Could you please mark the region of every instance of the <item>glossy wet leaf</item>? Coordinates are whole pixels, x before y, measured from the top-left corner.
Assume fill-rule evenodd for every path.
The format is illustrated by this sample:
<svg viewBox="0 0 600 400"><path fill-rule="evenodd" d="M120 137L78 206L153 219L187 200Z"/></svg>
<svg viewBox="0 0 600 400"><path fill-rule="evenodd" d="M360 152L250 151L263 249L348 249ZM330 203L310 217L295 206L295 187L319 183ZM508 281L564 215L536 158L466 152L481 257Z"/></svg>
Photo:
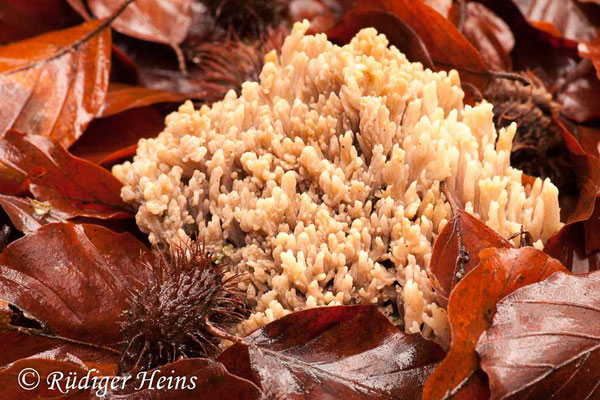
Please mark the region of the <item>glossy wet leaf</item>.
<svg viewBox="0 0 600 400"><path fill-rule="evenodd" d="M156 108L149 106L126 110L121 113L94 120L80 139L71 147L70 152L76 156L101 165L109 166L125 158L134 156L139 138L156 137L165 128L164 116ZM110 136L106 137L106 132L113 132Z"/></svg>
<svg viewBox="0 0 600 400"><path fill-rule="evenodd" d="M525 247L517 249L489 248L479 253L480 263L457 284L450 297L447 309L451 333L451 346L446 356L426 382L422 399L472 399L485 397L487 385L478 370L478 361L475 349L478 338L492 323L498 301L520 287L543 280L555 272L566 270L559 262L533 247Z"/></svg>
<svg viewBox="0 0 600 400"><path fill-rule="evenodd" d="M181 382L176 389L156 389L156 382L151 389L148 384L142 382L143 376L127 385L124 390L113 391L110 398L117 400L190 400L202 399L235 400L257 400L263 398L260 389L251 382L231 374L226 369L221 363L205 359L184 359L162 366L148 372L148 376L154 375L154 383L162 378L176 377L185 378L185 382ZM186 389L181 389L185 383ZM195 378L192 383L191 378Z"/></svg>
<svg viewBox="0 0 600 400"><path fill-rule="evenodd" d="M47 202L56 211L61 213L64 217L85 216L105 219L110 218L127 218L131 216L131 208L120 199L121 183L106 170L85 160L74 157L57 143L45 137L37 135L24 135L11 130L0 141L0 169L3 173L0 179L0 188L4 184L13 190L3 190L4 193L15 193L18 187L27 187L37 200Z"/></svg>
<svg viewBox="0 0 600 400"><path fill-rule="evenodd" d="M443 298L448 299L452 290L463 276L479 264L479 253L487 247L510 248L512 244L482 222L463 210L456 210L456 214L445 226L439 234L434 244L430 266L432 282L436 290ZM459 260L459 244L468 256L463 261Z"/></svg>
<svg viewBox="0 0 600 400"><path fill-rule="evenodd" d="M79 137L87 125L102 109L109 79L111 37L109 29L101 29L106 25L106 20L95 20L75 27L46 34L0 47L0 96L5 100L0 114L0 135L11 129L51 137L64 146L69 146Z"/></svg>
<svg viewBox="0 0 600 400"><path fill-rule="evenodd" d="M61 336L96 344L117 346L120 339L120 327L118 323L127 307L128 289L148 279L148 268L139 262L146 254L146 247L130 234L117 234L105 228L94 225L77 225L69 223L46 224L33 233L11 243L0 255L0 298L28 313L50 332Z"/></svg>
<svg viewBox="0 0 600 400"><path fill-rule="evenodd" d="M42 359L60 361L67 361L77 359L83 364L96 368L103 373L112 375L116 372L118 355L112 352L96 347L83 344L69 343L68 341L58 338L44 337L17 331L10 331L0 335L0 369L5 368L14 362L21 359Z"/></svg>
<svg viewBox="0 0 600 400"><path fill-rule="evenodd" d="M158 103L181 103L189 98L185 95L180 93L158 90L142 87L115 83L111 83L109 87L101 117L106 117L117 114L130 109L143 107Z"/></svg>
<svg viewBox="0 0 600 400"><path fill-rule="evenodd" d="M520 289L503 299L498 305L498 310L492 324L480 338L476 349L481 358L481 366L489 376L492 399L526 399L542 398L565 399L584 399L597 398L598 383L600 379L600 348L598 344L600 333L600 272L594 272L580 277L558 272L544 281Z"/></svg>
<svg viewBox="0 0 600 400"><path fill-rule="evenodd" d="M51 390L47 380L50 374L64 374L65 378L71 374L75 374L79 377L83 377L90 371L90 376L101 375L114 375L117 367L118 356L112 352L88 345L70 343L61 339L43 337L15 331L0 334L0 387L5 398L16 399L49 398L56 399L90 399L90 390L67 390L64 380L61 388L66 394L58 390ZM40 375L39 387L25 391L18 382L35 383L35 375L29 375L24 377L19 375L22 371L29 368L33 369Z"/></svg>
<svg viewBox="0 0 600 400"><path fill-rule="evenodd" d="M399 330L373 306L336 306L310 309L287 315L259 329L225 351L219 358L232 373L252 381L262 388L268 398L303 399L323 398L356 399L414 399L420 397L423 382L444 354L440 347L418 335L409 335Z"/></svg>
<svg viewBox="0 0 600 400"><path fill-rule="evenodd" d="M0 195L0 205L3 209L10 219L14 227L21 232L27 234L35 231L42 226L48 223L59 222L64 222L66 217L59 212L55 212L50 204L42 202L29 198L25 198L13 196Z"/></svg>
<svg viewBox="0 0 600 400"><path fill-rule="evenodd" d="M60 29L80 23L80 19L75 12L70 11L68 4L63 0L3 0L0 4L0 43L6 43L21 40L38 35L42 34L49 31Z"/></svg>

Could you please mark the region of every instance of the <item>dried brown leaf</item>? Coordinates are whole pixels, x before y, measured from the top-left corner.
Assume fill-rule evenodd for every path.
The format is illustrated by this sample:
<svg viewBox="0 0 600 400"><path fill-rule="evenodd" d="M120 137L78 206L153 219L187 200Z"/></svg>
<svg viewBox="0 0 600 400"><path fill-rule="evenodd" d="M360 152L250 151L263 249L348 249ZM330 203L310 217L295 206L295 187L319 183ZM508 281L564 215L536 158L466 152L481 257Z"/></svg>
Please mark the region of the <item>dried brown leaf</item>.
<svg viewBox="0 0 600 400"><path fill-rule="evenodd" d="M65 218L80 216L108 219L131 218L131 208L120 199L121 183L106 170L85 160L74 157L57 143L45 137L37 135L24 135L11 130L0 141L0 179L0 185L5 193L17 194L20 187L27 187L37 200L47 202L55 212L59 212Z"/></svg>
<svg viewBox="0 0 600 400"><path fill-rule="evenodd" d="M95 20L72 28L52 32L16 43L0 46L0 95L5 100L0 116L0 135L11 129L51 137L67 148L79 137L89 122L101 111L108 85L110 62L111 37L109 29L105 29L108 20Z"/></svg>
<svg viewBox="0 0 600 400"><path fill-rule="evenodd" d="M424 381L443 355L440 347L418 335L408 335L400 331L374 306L359 305L316 308L296 312L281 318L259 329L225 351L219 358L230 372L253 382L262 388L268 398L303 399L330 398L342 399L419 399Z"/></svg>
<svg viewBox="0 0 600 400"><path fill-rule="evenodd" d="M451 332L451 343L449 351L444 359L426 381L422 399L472 399L485 397L487 385L478 370L478 361L475 349L479 336L489 327L496 312L496 305L498 301L518 288L544 279L557 271L567 271L560 263L533 247L525 247L517 249L489 248L484 250L479 254L480 264L464 277L452 291L447 309Z"/></svg>
<svg viewBox="0 0 600 400"><path fill-rule="evenodd" d="M178 45L184 40L188 33L192 19L191 0L137 0L126 8L123 12L112 24L114 29L124 34L143 40L170 45L175 51L180 61L180 67L184 67L181 51ZM125 0L89 0L88 4L93 14L100 18L105 18L115 13L123 4Z"/></svg>
<svg viewBox="0 0 600 400"><path fill-rule="evenodd" d="M0 255L0 299L9 302L30 315L52 334L99 345L118 346L121 336L119 322L128 306L128 289L148 280L150 271L140 261L147 255L145 246L129 234L117 234L105 228L94 225L76 225L69 223L46 224L33 233L11 243Z"/></svg>
<svg viewBox="0 0 600 400"><path fill-rule="evenodd" d="M27 234L35 231L42 226L48 223L59 222L64 222L67 216L63 216L60 212L55 212L50 204L27 198L3 195L0 194L0 205L7 214L15 228L21 232Z"/></svg>
<svg viewBox="0 0 600 400"><path fill-rule="evenodd" d="M584 276L575 276L564 273L556 273L544 281L519 289L498 303L498 310L492 324L480 338L476 349L481 358L481 366L489 376L492 399L535 399L539 398L568 399L587 399L596 398L600 379L600 355L598 343L600 335L600 272L594 272Z"/></svg>

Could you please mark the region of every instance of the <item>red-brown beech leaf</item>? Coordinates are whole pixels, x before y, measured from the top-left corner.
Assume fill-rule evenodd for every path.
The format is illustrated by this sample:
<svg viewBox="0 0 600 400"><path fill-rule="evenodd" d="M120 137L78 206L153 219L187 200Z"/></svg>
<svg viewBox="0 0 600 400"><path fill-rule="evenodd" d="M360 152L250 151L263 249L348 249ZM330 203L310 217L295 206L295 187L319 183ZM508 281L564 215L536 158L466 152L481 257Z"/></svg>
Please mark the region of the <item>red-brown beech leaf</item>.
<svg viewBox="0 0 600 400"><path fill-rule="evenodd" d="M176 52L181 65L183 65L183 56L178 45L184 40L188 33L192 19L191 0L136 0L126 8L120 16L112 24L114 29L124 34L143 40L170 45ZM115 13L123 4L124 0L88 0L88 4L93 14L100 18L106 18Z"/></svg>
<svg viewBox="0 0 600 400"><path fill-rule="evenodd" d="M47 202L56 211L66 218L81 216L105 219L114 218L131 218L131 208L120 199L121 183L106 170L85 160L74 157L59 144L45 137L37 135L25 135L11 130L0 141L0 171L5 172L12 180L7 182L0 177L0 187L14 185L19 182L27 187L37 200Z"/></svg>
<svg viewBox="0 0 600 400"><path fill-rule="evenodd" d="M595 251L589 254L586 253L585 246L586 246L585 239L586 235L583 223L575 223L564 227L556 234L549 239L545 246L544 251L550 256L558 260L574 274L581 274L600 269L600 251Z"/></svg>
<svg viewBox="0 0 600 400"><path fill-rule="evenodd" d="M478 0L508 24L515 38L515 46L511 53L514 70L533 70L551 92L556 86L556 81L577 64L577 43L569 40L557 38L550 34L531 25L519 10L513 1Z"/></svg>
<svg viewBox="0 0 600 400"><path fill-rule="evenodd" d="M158 103L168 103L173 102L180 103L189 98L184 94L142 87L138 87L124 84L114 83L110 83L101 117L106 117L114 115L130 109L143 107Z"/></svg>
<svg viewBox="0 0 600 400"><path fill-rule="evenodd" d="M111 39L110 30L106 28L107 20L94 20L72 28L49 33L19 42L6 45L0 47L0 95L4 100L0 116L0 136L12 128L26 133L39 134L53 138L66 147L72 144L81 134L87 125L102 109L109 80Z"/></svg>
<svg viewBox="0 0 600 400"><path fill-rule="evenodd" d="M461 16L462 9L459 3L453 3L450 12L449 19L457 26L463 17L464 19L464 25L462 28L462 32L478 51L491 69L506 71L512 70L512 61L509 54L512 50L515 44L515 39L509 27L503 20L482 4L477 2L468 2L465 8L466 16Z"/></svg>
<svg viewBox="0 0 600 400"><path fill-rule="evenodd" d="M596 157L600 157L600 127L587 126L581 125L577 125L577 135L580 143L582 147L587 153Z"/></svg>
<svg viewBox="0 0 600 400"><path fill-rule="evenodd" d="M381 11L350 11L344 15L338 23L326 33L331 40L341 43L348 43L360 29L368 27L375 27L379 33L385 34L391 45L395 46L412 62L420 62L424 67L433 69L433 63L427 49L419 37L412 28L400 20L392 14Z"/></svg>
<svg viewBox="0 0 600 400"><path fill-rule="evenodd" d="M578 46L578 51L580 56L585 57L591 59L594 65L598 79L600 79L600 28L597 32L596 37L593 41L585 42L580 42Z"/></svg>
<svg viewBox="0 0 600 400"><path fill-rule="evenodd" d="M65 222L65 218L59 211L58 213L53 210L51 205L32 199L13 196L0 195L0 205L5 211L15 228L22 233L27 234L35 231L42 226L48 223L59 222Z"/></svg>
<svg viewBox="0 0 600 400"><path fill-rule="evenodd" d="M573 169L576 173L580 192L575 209L568 218L567 226L574 224L580 223L584 225L585 233L585 250L587 254L600 250L600 232L597 227L600 226L600 160L596 157L586 152L561 120L556 117L555 122L560 130L566 146L570 153L570 159Z"/></svg>
<svg viewBox="0 0 600 400"><path fill-rule="evenodd" d="M31 399L35 398L70 399L90 399L90 390L66 390L64 380L61 387L66 393L55 390L50 390L46 380L50 373L63 373L66 378L71 372L81 378L89 372L91 376L99 375L108 376L114 375L117 368L118 354L96 347L81 344L69 343L64 340L37 336L16 331L0 334L0 386L3 399ZM35 376L31 374L24 376L18 376L25 368L32 368L39 373L40 379L38 387L26 390L19 384L35 383Z"/></svg>
<svg viewBox="0 0 600 400"><path fill-rule="evenodd" d="M147 248L130 234L117 234L105 228L94 225L77 225L69 223L52 223L41 227L35 232L11 243L0 255L0 299L6 301L27 313L53 334L98 345L116 346L121 336L118 322L127 308L128 289L149 279L149 270L141 261L148 256Z"/></svg>
<svg viewBox="0 0 600 400"><path fill-rule="evenodd" d="M111 351L90 345L74 343L69 342L60 338L45 337L19 331L10 331L0 335L0 370L19 360L26 359L44 359L60 361L72 361L76 358L83 364L96 368L100 372L111 375L116 373L118 358L118 354Z"/></svg>
<svg viewBox="0 0 600 400"><path fill-rule="evenodd" d="M573 121L580 123L584 123L594 121L600 119L600 81L597 76L594 66L591 60L585 58L577 64L577 67L570 71L559 83L559 89L555 94L556 100L561 104L560 113Z"/></svg>
<svg viewBox="0 0 600 400"><path fill-rule="evenodd" d="M226 369L223 364L206 359L183 359L148 371L146 377L154 376L152 389L148 383L143 383L140 379L134 380L127 384L124 390L111 392L110 399L119 400L192 400L203 399L226 400L257 400L263 398L261 390L251 382L231 374ZM185 383L180 382L177 387L172 382L172 389L167 388L167 383L164 383L165 389L157 389L157 382L162 377L173 377L186 378ZM187 389L182 389L184 383ZM190 380L195 377L194 382Z"/></svg>
<svg viewBox="0 0 600 400"><path fill-rule="evenodd" d="M262 388L268 398L303 399L415 399L420 397L423 382L444 354L440 347L418 335L408 335L400 331L374 306L359 305L315 308L293 313L264 326L227 349L219 358L231 373L251 381Z"/></svg>
<svg viewBox="0 0 600 400"><path fill-rule="evenodd" d="M595 35L595 23L599 20L593 15L600 10L596 5L585 5L576 0L511 0L516 4L527 19L532 22L535 26L540 27L546 31L559 33L563 37L573 40L591 40Z"/></svg>
<svg viewBox="0 0 600 400"><path fill-rule="evenodd" d="M491 326L479 339L477 351L481 358L481 365L489 377L492 399L597 399L600 379L600 347L598 343L600 335L600 272L595 272L582 276L576 276L563 273L556 273L544 281L522 288L502 300L498 305L498 311Z"/></svg>
<svg viewBox="0 0 600 400"><path fill-rule="evenodd" d="M566 270L559 262L533 247L525 247L517 249L493 248L484 249L479 255L480 263L459 282L451 293L447 309L451 333L451 343L449 351L444 359L426 381L422 399L475 399L485 397L487 386L478 369L478 361L475 349L479 336L491 325L498 301L520 287L543 280L555 272Z"/></svg>
<svg viewBox="0 0 600 400"><path fill-rule="evenodd" d="M46 32L64 28L74 25L80 22L78 15L70 9L69 5L63 0L2 0L0 4L0 43L6 43L20 40L35 36Z"/></svg>
<svg viewBox="0 0 600 400"><path fill-rule="evenodd" d="M476 49L460 32L452 23L432 8L420 1L404 0L374 0L372 1L357 1L354 5L354 9L359 10L384 11L392 14L412 28L419 36L427 48L434 63L442 69L456 68L461 74L461 79L475 85L482 91L488 82L486 63Z"/></svg>
<svg viewBox="0 0 600 400"><path fill-rule="evenodd" d="M487 247L510 248L512 244L482 222L463 210L455 209L455 215L445 226L437 237L433 248L430 269L434 288L444 299L448 299L452 290L459 281L459 275L463 276L479 264L479 253ZM459 258L459 244L469 257L462 262Z"/></svg>
<svg viewBox="0 0 600 400"><path fill-rule="evenodd" d="M69 150L74 155L104 166L110 166L121 159L129 157L135 154L138 140L142 138L155 137L165 128L164 115L152 106L135 108L107 117L95 119L88 127L83 135ZM106 132L112 133L108 136Z"/></svg>

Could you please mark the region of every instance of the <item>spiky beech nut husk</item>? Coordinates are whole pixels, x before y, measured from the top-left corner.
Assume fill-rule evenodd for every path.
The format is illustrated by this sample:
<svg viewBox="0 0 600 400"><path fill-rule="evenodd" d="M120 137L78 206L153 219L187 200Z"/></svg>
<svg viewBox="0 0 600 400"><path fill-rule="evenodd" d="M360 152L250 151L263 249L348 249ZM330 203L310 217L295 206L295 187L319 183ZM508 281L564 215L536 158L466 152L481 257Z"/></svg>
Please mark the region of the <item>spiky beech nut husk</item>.
<svg viewBox="0 0 600 400"><path fill-rule="evenodd" d="M233 89L240 95L242 83L249 81L257 81L264 64L264 56L272 50L279 51L289 31L286 25L266 28L258 38L250 40L244 40L233 35L218 41L187 41L184 46L185 57L195 65L194 72L199 78L193 81L198 93L197 97L201 97L206 104L222 99L229 90Z"/></svg>
<svg viewBox="0 0 600 400"><path fill-rule="evenodd" d="M531 73L526 73L524 77L532 83L528 86L517 80L497 79L490 84L483 95L493 105L494 121L497 129L508 126L511 122L516 122L518 126L511 153L511 165L522 170L528 175L545 178L549 177L558 188L562 196L577 193L576 180L569 162L569 154L561 134L552 117L559 111L560 105L556 103L541 81Z"/></svg>
<svg viewBox="0 0 600 400"><path fill-rule="evenodd" d="M266 26L277 25L283 22L287 19L288 11L290 0L203 0L203 2L212 13L219 24L227 28L232 28L239 34L244 36L257 35Z"/></svg>
<svg viewBox="0 0 600 400"><path fill-rule="evenodd" d="M240 275L227 276L227 265L215 263L211 255L206 252L202 243L196 241L186 246L173 246L169 252L155 251L155 258L151 265L153 271L152 278L144 288L131 291L130 306L121 330L123 339L119 369L122 374L137 368L145 370L172 362L182 357L213 357L218 353L220 337L214 336L227 331L228 327L241 321L248 315L243 293L238 286Z"/></svg>

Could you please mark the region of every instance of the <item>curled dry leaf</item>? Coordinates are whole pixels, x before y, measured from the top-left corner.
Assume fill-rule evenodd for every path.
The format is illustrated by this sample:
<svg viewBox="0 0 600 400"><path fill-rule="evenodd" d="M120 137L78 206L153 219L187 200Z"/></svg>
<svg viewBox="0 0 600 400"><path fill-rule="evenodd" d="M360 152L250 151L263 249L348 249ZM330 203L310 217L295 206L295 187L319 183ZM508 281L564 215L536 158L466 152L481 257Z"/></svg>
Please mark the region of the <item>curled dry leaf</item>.
<svg viewBox="0 0 600 400"><path fill-rule="evenodd" d="M461 30L464 35L478 51L491 69L506 71L512 70L512 61L510 57L510 53L515 45L515 39L510 29L507 24L490 10L482 4L477 2L466 3L465 10L466 15L461 16L462 8L459 3L453 3L450 13L449 18L454 24L458 26L462 18L464 18L464 25Z"/></svg>
<svg viewBox="0 0 600 400"><path fill-rule="evenodd" d="M566 225L556 234L548 240L544 249L547 254L559 260L573 273L584 273L600 269L600 235L597 228L600 223L600 160L595 156L585 151L580 144L562 121L557 119L556 123L560 130L566 145L570 153L570 159L572 167L576 173L580 194L574 210L569 217Z"/></svg>
<svg viewBox="0 0 600 400"><path fill-rule="evenodd" d="M561 114L574 121L580 123L589 122L600 119L600 81L597 77L595 68L590 60L584 58L577 66L562 82L560 89L556 94L556 100L563 106L560 110Z"/></svg>
<svg viewBox="0 0 600 400"><path fill-rule="evenodd" d="M589 40L595 37L595 23L598 19L592 14L600 10L594 5L584 5L577 0L512 0L519 8L526 18L536 26L554 34L558 33L563 37L573 40Z"/></svg>
<svg viewBox="0 0 600 400"><path fill-rule="evenodd" d="M546 32L531 25L519 10L513 1L478 0L502 19L510 27L515 39L515 45L511 55L514 69L522 71L531 70L539 77L550 91L555 90L555 82L568 71L576 66L577 60L576 42L557 38Z"/></svg>
<svg viewBox="0 0 600 400"><path fill-rule="evenodd" d="M143 40L170 45L175 50L180 61L180 66L184 67L182 55L178 45L186 38L192 19L191 0L136 0L126 8L122 14L112 24L115 30L127 35ZM125 0L89 0L88 4L93 14L100 18L105 18L113 14L123 5Z"/></svg>
<svg viewBox="0 0 600 400"><path fill-rule="evenodd" d="M584 239L586 234L584 225L581 223L575 223L564 227L556 234L549 239L544 249L547 254L558 260L574 274L581 274L600 269L600 251L595 251L591 253L586 253L586 244Z"/></svg>
<svg viewBox="0 0 600 400"><path fill-rule="evenodd" d="M79 137L87 125L102 109L109 79L111 41L110 30L106 28L108 20L96 20L68 29L56 31L19 42L6 45L0 47L0 95L5 100L0 116L0 135L11 129L51 137L67 148Z"/></svg>
<svg viewBox="0 0 600 400"><path fill-rule="evenodd" d="M10 219L14 227L19 231L25 234L33 232L42 226L48 223L59 222L66 222L64 217L59 211L58 213L53 210L51 205L34 199L3 195L0 194L0 205L4 210Z"/></svg>
<svg viewBox="0 0 600 400"><path fill-rule="evenodd" d="M230 372L253 382L262 388L268 398L302 399L315 398L358 399L415 399L420 397L423 382L444 354L440 347L418 335L409 335L400 331L374 306L359 305L317 308L296 312L281 318L259 329L225 351L219 358Z"/></svg>
<svg viewBox="0 0 600 400"><path fill-rule="evenodd" d="M475 85L482 91L488 83L489 74L484 60L475 48L458 30L452 23L426 4L420 1L404 0L376 0L367 2L355 2L354 10L384 11L394 15L414 30L425 44L434 63L442 69L456 68L461 74L461 79Z"/></svg>
<svg viewBox="0 0 600 400"><path fill-rule="evenodd" d="M149 371L147 376L154 376L155 383L162 377L168 378L173 377L185 378L186 387L194 386L192 389L181 389L182 383L175 389L168 390L150 389L147 384L143 385L139 379L133 381L126 386L124 390L114 391L109 398L116 400L191 400L202 399L235 400L257 400L263 398L260 389L253 383L229 373L224 366L220 363L206 359L183 359L173 363L165 365ZM195 378L193 385L190 379ZM138 390L141 384L143 389Z"/></svg>
<svg viewBox="0 0 600 400"><path fill-rule="evenodd" d="M69 223L54 223L45 225L33 233L11 243L0 256L0 298L28 313L48 331L54 334L99 345L116 346L121 336L118 321L123 317L122 312L127 309L128 288L149 280L149 269L139 261L149 256L145 246L130 234L117 234L105 228L94 225L76 225Z"/></svg>
<svg viewBox="0 0 600 400"><path fill-rule="evenodd" d="M475 346L480 335L491 325L498 301L520 287L545 279L556 271L567 271L559 262L533 247L525 247L517 249L495 248L484 249L479 255L480 263L457 284L451 294L447 308L451 334L451 346L446 356L426 382L422 399L473 399L485 397L487 387L478 371L478 362Z"/></svg>
<svg viewBox="0 0 600 400"><path fill-rule="evenodd" d="M585 42L580 42L578 46L578 51L580 56L585 57L591 59L594 65L598 79L600 79L600 28L597 33L596 37L593 41Z"/></svg>
<svg viewBox="0 0 600 400"><path fill-rule="evenodd" d="M350 11L344 15L340 21L326 33L331 40L341 43L348 43L360 29L368 27L373 27L377 29L378 33L385 34L391 45L396 46L412 62L418 62L422 63L424 67L433 69L433 63L429 54L425 46L415 31L392 14L381 11Z"/></svg>
<svg viewBox="0 0 600 400"><path fill-rule="evenodd" d="M448 299L452 290L463 276L479 264L479 253L484 249L489 247L506 248L511 248L512 244L482 222L477 219L464 210L454 209L454 216L445 226L439 234L434 244L430 266L432 282L437 293L441 295L444 299Z"/></svg>
<svg viewBox="0 0 600 400"><path fill-rule="evenodd" d="M600 378L600 353L598 343L600 335L600 272L594 272L584 276L574 276L563 273L556 273L544 281L519 289L501 301L493 323L479 339L477 350L481 358L481 366L489 376L492 399L535 399L539 398L568 399L589 399L598 397L597 391Z"/></svg>
<svg viewBox="0 0 600 400"><path fill-rule="evenodd" d="M45 137L37 135L25 135L11 130L0 141L0 169L3 173L0 179L0 187L7 187L11 190L3 190L4 193L18 193L18 188L22 186L27 187L37 200L46 202L64 218L83 216L105 219L114 218L127 218L131 216L130 207L120 199L121 183L106 170L87 161L74 157L57 143Z"/></svg>
<svg viewBox="0 0 600 400"><path fill-rule="evenodd" d="M575 209L568 219L567 224L584 223L586 235L585 240L585 245L586 253L591 253L600 250L600 232L596 229L600 221L600 159L586 152L561 120L555 118L555 122L559 128L566 145L570 153L570 160L577 177L580 194Z"/></svg>

